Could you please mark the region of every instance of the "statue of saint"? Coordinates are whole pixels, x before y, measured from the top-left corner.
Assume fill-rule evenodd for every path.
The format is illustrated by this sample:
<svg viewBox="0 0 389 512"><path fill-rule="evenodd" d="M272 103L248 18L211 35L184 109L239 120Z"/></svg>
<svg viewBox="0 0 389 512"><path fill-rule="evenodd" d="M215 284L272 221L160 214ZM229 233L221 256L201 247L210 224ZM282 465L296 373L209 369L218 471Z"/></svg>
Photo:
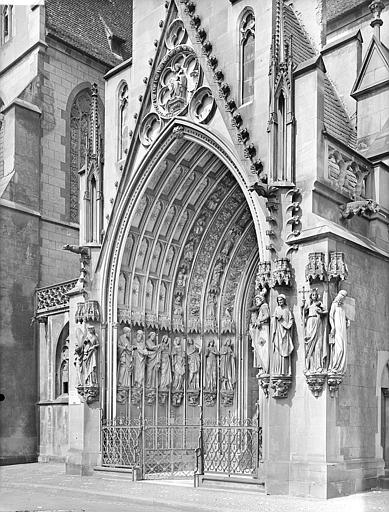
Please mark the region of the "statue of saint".
<svg viewBox="0 0 389 512"><path fill-rule="evenodd" d="M330 350L330 354L329 371L333 373L344 373L346 365L347 332L350 322L346 315L344 307L344 301L347 295L346 290L340 290L332 303L329 315L329 319L331 328L329 340Z"/></svg>
<svg viewBox="0 0 389 512"><path fill-rule="evenodd" d="M176 295L175 300L174 298L173 313L172 322L173 330L180 331L181 333L184 329L183 318L184 311L183 311L181 295Z"/></svg>
<svg viewBox="0 0 389 512"><path fill-rule="evenodd" d="M161 343L160 356L160 382L159 389L162 391L168 391L172 382L172 372L170 354L170 340L167 335L163 335Z"/></svg>
<svg viewBox="0 0 389 512"><path fill-rule="evenodd" d="M294 322L293 315L286 303L286 298L284 294L280 294L277 298L277 305L273 313L272 319L271 340L273 349L272 366L272 374L274 375L291 376L291 364L290 357L294 347L292 337L292 333Z"/></svg>
<svg viewBox="0 0 389 512"><path fill-rule="evenodd" d="M146 365L146 388L156 388L157 384L158 371L160 366L160 362L159 345L155 342L157 342L157 335L153 330L149 335L146 341L147 356Z"/></svg>
<svg viewBox="0 0 389 512"><path fill-rule="evenodd" d="M123 334L119 338L117 348L117 358L118 362L117 377L117 386L130 387L131 381L131 376L133 367L132 354L132 349L130 343L130 337L131 329L128 327L123 327Z"/></svg>
<svg viewBox="0 0 389 512"><path fill-rule="evenodd" d="M199 348L195 344L193 339L188 339L187 351L188 365L189 369L188 390L200 390L200 364L201 366Z"/></svg>
<svg viewBox="0 0 389 512"><path fill-rule="evenodd" d="M187 89L187 79L186 75L185 70L179 63L175 63L173 69L174 73L174 77L169 81L168 86L171 98L178 98L182 99L186 101Z"/></svg>
<svg viewBox="0 0 389 512"><path fill-rule="evenodd" d="M310 300L309 306L303 298L302 308L305 330L304 336L305 344L305 367L307 372L322 372L326 369L327 349L325 338L325 317L328 313L321 302L316 288L311 291L309 296Z"/></svg>
<svg viewBox="0 0 389 512"><path fill-rule="evenodd" d="M87 328L87 332L83 344L83 365L84 385L87 386L97 385L97 349L99 346L99 342L95 330L94 326L88 325Z"/></svg>
<svg viewBox="0 0 389 512"><path fill-rule="evenodd" d="M133 347L134 353L134 383L135 387L142 387L144 383L145 378L146 358L148 354L148 350L147 350L144 337L144 333L142 330L138 330L136 334L135 346Z"/></svg>
<svg viewBox="0 0 389 512"><path fill-rule="evenodd" d="M215 341L211 339L208 343L208 346L205 353L206 364L205 371L205 391L216 392L217 388L217 357L220 355L215 345Z"/></svg>
<svg viewBox="0 0 389 512"><path fill-rule="evenodd" d="M230 338L227 338L224 343L221 349L220 354L220 372L221 390L233 390L236 382L236 372L235 355L233 349L232 343Z"/></svg>
<svg viewBox="0 0 389 512"><path fill-rule="evenodd" d="M251 317L249 331L254 351L254 359L253 366L259 369L261 374L269 374L269 338L270 316L270 312L269 307L265 300L266 290L263 290L255 296L255 305L250 309L251 313Z"/></svg>
<svg viewBox="0 0 389 512"><path fill-rule="evenodd" d="M175 337L173 341L172 357L173 377L173 385L172 387L173 391L178 391L182 390L183 386L184 379L185 373L185 365L184 352L183 347L181 343L181 339L179 337Z"/></svg>

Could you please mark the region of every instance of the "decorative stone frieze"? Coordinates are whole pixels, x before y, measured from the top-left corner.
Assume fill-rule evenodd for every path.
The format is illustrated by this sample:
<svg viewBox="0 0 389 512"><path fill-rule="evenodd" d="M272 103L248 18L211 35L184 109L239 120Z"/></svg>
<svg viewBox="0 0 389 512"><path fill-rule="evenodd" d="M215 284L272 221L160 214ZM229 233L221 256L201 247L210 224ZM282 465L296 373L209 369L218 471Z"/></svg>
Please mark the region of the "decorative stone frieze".
<svg viewBox="0 0 389 512"><path fill-rule="evenodd" d="M36 291L36 309L35 313L37 317L44 314L66 310L69 308L69 296L66 294L75 287L77 283L77 279L72 279L74 280L64 282L53 286L41 288Z"/></svg>

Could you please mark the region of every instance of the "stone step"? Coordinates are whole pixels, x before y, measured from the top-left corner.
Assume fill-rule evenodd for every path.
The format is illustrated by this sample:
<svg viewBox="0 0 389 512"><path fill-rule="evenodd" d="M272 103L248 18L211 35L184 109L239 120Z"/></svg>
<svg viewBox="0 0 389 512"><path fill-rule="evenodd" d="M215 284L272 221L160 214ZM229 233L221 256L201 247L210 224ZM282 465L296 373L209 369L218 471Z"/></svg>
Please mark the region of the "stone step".
<svg viewBox="0 0 389 512"><path fill-rule="evenodd" d="M134 469L130 468L119 467L105 466L94 466L94 472L95 476L101 477L120 478L127 480L135 481L139 479L139 469L135 468Z"/></svg>
<svg viewBox="0 0 389 512"><path fill-rule="evenodd" d="M213 487L229 489L239 489L240 491L261 492L265 493L265 488L264 483L258 480L251 477L219 475L209 474L203 475L196 475L195 479L197 486L209 487Z"/></svg>

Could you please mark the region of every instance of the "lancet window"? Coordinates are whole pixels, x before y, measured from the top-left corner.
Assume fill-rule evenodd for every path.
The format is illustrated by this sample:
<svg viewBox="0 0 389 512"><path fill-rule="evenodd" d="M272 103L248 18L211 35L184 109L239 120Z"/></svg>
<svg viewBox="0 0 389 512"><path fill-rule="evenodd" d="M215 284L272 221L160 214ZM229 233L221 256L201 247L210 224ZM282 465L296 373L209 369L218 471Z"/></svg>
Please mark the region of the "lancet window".
<svg viewBox="0 0 389 512"><path fill-rule="evenodd" d="M63 395L67 395L69 391L69 340L68 336L63 336L62 332L57 345L56 356L56 391L55 393L56 397Z"/></svg>
<svg viewBox="0 0 389 512"><path fill-rule="evenodd" d="M7 42L12 36L12 31L13 19L12 21L13 13L13 5L5 5L1 7L1 43L3 44Z"/></svg>
<svg viewBox="0 0 389 512"><path fill-rule="evenodd" d="M241 51L240 59L241 91L241 98L242 104L246 103L252 100L254 95L254 70L255 48L255 18L252 11L247 11L242 19L240 31L241 32L240 53Z"/></svg>

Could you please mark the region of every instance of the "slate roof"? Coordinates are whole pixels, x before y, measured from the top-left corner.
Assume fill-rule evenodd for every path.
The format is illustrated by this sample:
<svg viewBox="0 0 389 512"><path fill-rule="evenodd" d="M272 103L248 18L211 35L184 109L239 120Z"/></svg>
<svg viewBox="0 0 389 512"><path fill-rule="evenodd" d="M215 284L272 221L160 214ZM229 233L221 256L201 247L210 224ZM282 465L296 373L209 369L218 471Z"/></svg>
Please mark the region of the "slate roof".
<svg viewBox="0 0 389 512"><path fill-rule="evenodd" d="M361 7L359 9L365 11L365 14L371 13L370 12L368 7L372 0L327 0L327 21L337 18L357 7Z"/></svg>
<svg viewBox="0 0 389 512"><path fill-rule="evenodd" d="M333 85L327 76L325 77L324 98L324 123L327 133L344 143L352 147L356 146L356 133L351 123L348 115ZM288 41L290 35L292 35L292 46L293 62L297 65L315 56L316 53L308 36L305 32L292 8L284 6L284 23L285 37Z"/></svg>
<svg viewBox="0 0 389 512"><path fill-rule="evenodd" d="M110 66L114 66L131 56L132 44L132 0L46 0L46 25L48 33L53 35L90 56ZM121 57L112 52L107 36L106 27L123 42L119 46Z"/></svg>

